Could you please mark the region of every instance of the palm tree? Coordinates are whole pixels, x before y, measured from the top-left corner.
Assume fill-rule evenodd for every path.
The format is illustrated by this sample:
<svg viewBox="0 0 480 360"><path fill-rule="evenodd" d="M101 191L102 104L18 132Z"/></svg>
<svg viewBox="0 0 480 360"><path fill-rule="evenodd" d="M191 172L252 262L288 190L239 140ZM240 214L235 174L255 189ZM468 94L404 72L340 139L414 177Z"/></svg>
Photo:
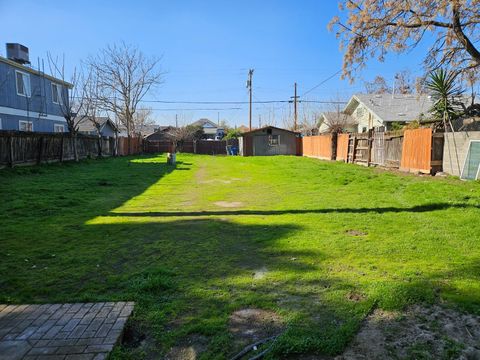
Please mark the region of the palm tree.
<svg viewBox="0 0 480 360"><path fill-rule="evenodd" d="M459 173L461 172L460 168L460 164L454 129L451 120L455 119L461 115L463 111L457 111L458 106L463 104L458 99L464 91L461 86L457 85L456 80L458 73L442 69L439 69L429 74L429 78L426 83L426 87L431 91L434 102L431 111L435 118L443 121L444 131L447 132L447 124L449 125L452 133L453 147L455 150L456 161ZM451 155L453 154L449 153L450 161L452 161ZM444 139L447 141L448 137Z"/></svg>
<svg viewBox="0 0 480 360"><path fill-rule="evenodd" d="M462 113L457 110L459 105L462 103L457 99L463 94L464 90L456 82L458 73L442 69L435 70L429 74L429 78L426 83L426 87L430 90L434 101L431 111L435 118L443 121L445 128L447 123L451 124L451 120L456 118Z"/></svg>

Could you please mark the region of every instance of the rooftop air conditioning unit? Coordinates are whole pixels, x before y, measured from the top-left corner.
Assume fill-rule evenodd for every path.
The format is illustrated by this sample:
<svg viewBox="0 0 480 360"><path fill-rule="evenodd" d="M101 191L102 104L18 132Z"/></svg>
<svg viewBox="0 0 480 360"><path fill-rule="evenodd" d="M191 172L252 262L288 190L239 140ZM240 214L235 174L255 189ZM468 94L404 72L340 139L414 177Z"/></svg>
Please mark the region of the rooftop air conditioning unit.
<svg viewBox="0 0 480 360"><path fill-rule="evenodd" d="M7 57L8 59L16 62L22 64L30 64L29 57L29 51L27 47L22 45L18 43L7 43L6 46Z"/></svg>

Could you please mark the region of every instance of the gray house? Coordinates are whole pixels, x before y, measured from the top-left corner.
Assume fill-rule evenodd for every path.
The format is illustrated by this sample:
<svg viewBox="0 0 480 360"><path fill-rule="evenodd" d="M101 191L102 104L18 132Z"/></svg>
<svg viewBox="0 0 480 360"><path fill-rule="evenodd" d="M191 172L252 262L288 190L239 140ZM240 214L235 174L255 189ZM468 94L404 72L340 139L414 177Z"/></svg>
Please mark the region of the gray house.
<svg viewBox="0 0 480 360"><path fill-rule="evenodd" d="M85 116L79 121L78 128L78 132L83 134L96 136L99 134L104 137L115 137L115 134L118 130L114 123L107 117L96 117L94 122L90 117ZM100 128L97 128L96 124L97 122Z"/></svg>
<svg viewBox="0 0 480 360"><path fill-rule="evenodd" d="M62 104L69 100L68 92L74 85L48 75L29 66L28 48L18 44L7 44L7 58L0 57L0 130L10 130L44 132L67 132L68 128L62 112Z"/></svg>

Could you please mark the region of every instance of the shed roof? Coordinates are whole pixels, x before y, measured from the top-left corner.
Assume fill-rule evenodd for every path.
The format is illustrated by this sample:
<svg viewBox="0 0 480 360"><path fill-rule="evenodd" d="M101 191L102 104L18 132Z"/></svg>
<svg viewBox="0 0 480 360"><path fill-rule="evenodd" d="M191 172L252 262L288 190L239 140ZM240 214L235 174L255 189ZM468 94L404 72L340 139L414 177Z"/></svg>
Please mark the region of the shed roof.
<svg viewBox="0 0 480 360"><path fill-rule="evenodd" d="M260 128L259 128L249 131L243 133L242 136L243 136L257 132L259 132L269 128L278 130L291 133L297 135L301 133L293 131L286 129L280 128L273 126L265 126Z"/></svg>

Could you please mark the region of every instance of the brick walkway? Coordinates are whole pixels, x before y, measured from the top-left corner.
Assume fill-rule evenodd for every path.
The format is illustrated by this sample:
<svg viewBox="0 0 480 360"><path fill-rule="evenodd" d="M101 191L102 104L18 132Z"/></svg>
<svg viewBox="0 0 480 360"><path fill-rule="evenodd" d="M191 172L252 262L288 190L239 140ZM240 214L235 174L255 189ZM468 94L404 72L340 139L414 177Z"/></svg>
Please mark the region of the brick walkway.
<svg viewBox="0 0 480 360"><path fill-rule="evenodd" d="M97 360L106 359L108 354L119 339L127 320L133 309L134 302L109 302L103 303L48 304L42 305L0 305L0 360Z"/></svg>

